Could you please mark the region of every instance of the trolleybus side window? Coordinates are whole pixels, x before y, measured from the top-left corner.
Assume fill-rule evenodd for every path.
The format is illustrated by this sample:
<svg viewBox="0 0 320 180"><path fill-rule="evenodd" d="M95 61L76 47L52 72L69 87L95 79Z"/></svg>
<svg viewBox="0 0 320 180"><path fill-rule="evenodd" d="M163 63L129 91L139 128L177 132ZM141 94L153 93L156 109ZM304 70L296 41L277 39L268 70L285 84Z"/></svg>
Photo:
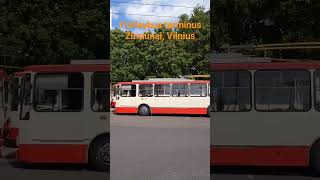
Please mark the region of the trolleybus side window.
<svg viewBox="0 0 320 180"><path fill-rule="evenodd" d="M109 110L109 104L110 98L109 94L110 88L110 77L108 73L95 73L93 74L92 89L91 106L94 112L108 112Z"/></svg>
<svg viewBox="0 0 320 180"><path fill-rule="evenodd" d="M3 91L3 77L0 77L0 107L2 107L4 103L3 100L4 96Z"/></svg>
<svg viewBox="0 0 320 180"><path fill-rule="evenodd" d="M151 84L140 84L139 87L139 97L152 97L153 95L153 85Z"/></svg>
<svg viewBox="0 0 320 180"><path fill-rule="evenodd" d="M11 84L9 85L12 87L10 87L12 95L11 96L11 107L10 107L12 111L16 111L18 110L19 96L19 80L18 78L14 78Z"/></svg>
<svg viewBox="0 0 320 180"><path fill-rule="evenodd" d="M213 110L221 112L230 112L249 111L251 108L251 76L249 71L221 71L219 72L213 72L212 74L214 83L212 88L213 94Z"/></svg>
<svg viewBox="0 0 320 180"><path fill-rule="evenodd" d="M122 85L120 89L121 96L124 97L136 97L136 85Z"/></svg>
<svg viewBox="0 0 320 180"><path fill-rule="evenodd" d="M31 95L32 86L31 83L31 75L29 74L27 74L23 77L22 82L21 97L21 101L20 120L29 120L30 113Z"/></svg>
<svg viewBox="0 0 320 180"><path fill-rule="evenodd" d="M193 97L206 97L207 95L207 84L190 84L190 96Z"/></svg>
<svg viewBox="0 0 320 180"><path fill-rule="evenodd" d="M81 111L83 107L83 97L84 79L82 73L72 73L68 74L40 74L36 75L35 82L35 107L34 107L36 111L55 112L77 111Z"/></svg>
<svg viewBox="0 0 320 180"><path fill-rule="evenodd" d="M4 101L7 105L9 99L8 95L9 96L8 88L9 90L9 83L10 82L6 81L4 83Z"/></svg>
<svg viewBox="0 0 320 180"><path fill-rule="evenodd" d="M314 97L315 95L314 100L315 98L314 102L314 106L317 111L320 111L320 70L316 70L314 73Z"/></svg>
<svg viewBox="0 0 320 180"><path fill-rule="evenodd" d="M255 99L256 109L260 111L308 111L311 106L311 94L310 90L311 86L311 79L309 71L301 70L264 70L255 72Z"/></svg>
<svg viewBox="0 0 320 180"><path fill-rule="evenodd" d="M173 84L172 87L172 96L175 97L188 97L189 93L189 91L188 84Z"/></svg>
<svg viewBox="0 0 320 180"><path fill-rule="evenodd" d="M154 92L156 97L170 97L170 84L155 84L154 87Z"/></svg>

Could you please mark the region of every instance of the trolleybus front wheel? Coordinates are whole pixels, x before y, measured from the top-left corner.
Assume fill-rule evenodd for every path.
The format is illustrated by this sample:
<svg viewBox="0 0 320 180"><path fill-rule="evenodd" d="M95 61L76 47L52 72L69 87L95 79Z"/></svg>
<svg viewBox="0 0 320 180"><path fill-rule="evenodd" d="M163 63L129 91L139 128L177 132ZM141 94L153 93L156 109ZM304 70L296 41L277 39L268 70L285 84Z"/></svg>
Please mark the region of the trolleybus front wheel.
<svg viewBox="0 0 320 180"><path fill-rule="evenodd" d="M151 113L150 107L147 105L143 104L139 106L138 110L138 114L142 116L149 116Z"/></svg>
<svg viewBox="0 0 320 180"><path fill-rule="evenodd" d="M110 138L102 137L97 139L91 144L91 145L89 153L89 160L92 167L99 171L107 172L109 170L110 162Z"/></svg>
<svg viewBox="0 0 320 180"><path fill-rule="evenodd" d="M320 140L316 141L312 146L310 152L310 165L312 169L315 174L320 175Z"/></svg>

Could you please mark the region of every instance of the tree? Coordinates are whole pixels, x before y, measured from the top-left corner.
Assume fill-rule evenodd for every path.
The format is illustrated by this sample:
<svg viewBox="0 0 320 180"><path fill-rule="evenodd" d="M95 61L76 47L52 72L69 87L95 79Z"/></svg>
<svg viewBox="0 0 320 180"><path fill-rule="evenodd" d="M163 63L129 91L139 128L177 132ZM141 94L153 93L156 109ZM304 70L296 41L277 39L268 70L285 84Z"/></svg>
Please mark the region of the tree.
<svg viewBox="0 0 320 180"><path fill-rule="evenodd" d="M37 0L30 2L15 0L8 0L1 5L0 20L0 45L1 43L0 51L11 56L10 64L22 66L30 64L53 64L67 62L71 59L76 58L86 59L89 58L104 58L108 57L108 51L105 46L106 38L110 29L108 13L108 1L100 1L96 0L88 1L83 0L77 1L71 1L63 0L58 2L54 1Z"/></svg>
<svg viewBox="0 0 320 180"><path fill-rule="evenodd" d="M210 26L209 21L209 12L205 12L204 8L198 7L193 10L192 16L184 15L180 16L179 22L201 22L203 27L199 30L196 30L197 38L196 40L167 40L169 39L161 40L125 40L125 33L119 29L111 30L111 49L112 71L112 79L114 82L123 81L128 81L148 78L153 77L159 78L178 77L182 75L199 74L207 73L207 55L209 51ZM158 29L154 29L154 33L158 33L162 32L165 36L167 32L175 31L179 33L194 33L195 30L185 29L179 29L175 30L163 28Z"/></svg>
<svg viewBox="0 0 320 180"><path fill-rule="evenodd" d="M320 37L319 33L320 29L320 18L319 13L320 1L314 0L299 1L293 0L262 0L258 1L254 0L217 0L213 1L211 19L213 36L212 40L213 48L217 49L225 44L235 45L251 43L256 44L277 43L294 42L315 41L319 41ZM312 50L300 50L283 52L283 58L301 58L305 57L312 58L320 58L320 53ZM278 56L277 52L272 54L272 56Z"/></svg>

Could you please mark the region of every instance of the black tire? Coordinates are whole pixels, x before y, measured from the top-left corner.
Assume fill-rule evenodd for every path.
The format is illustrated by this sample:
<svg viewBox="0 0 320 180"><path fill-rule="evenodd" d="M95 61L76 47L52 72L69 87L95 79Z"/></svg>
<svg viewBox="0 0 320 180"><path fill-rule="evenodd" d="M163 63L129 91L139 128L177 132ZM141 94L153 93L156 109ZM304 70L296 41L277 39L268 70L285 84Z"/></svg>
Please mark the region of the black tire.
<svg viewBox="0 0 320 180"><path fill-rule="evenodd" d="M103 137L97 139L91 144L89 152L89 162L92 167L96 170L104 172L108 172L109 171L110 163L110 137L103 136Z"/></svg>
<svg viewBox="0 0 320 180"><path fill-rule="evenodd" d="M316 141L318 142L314 143L311 149L310 154L310 165L315 174L320 175L320 141Z"/></svg>
<svg viewBox="0 0 320 180"><path fill-rule="evenodd" d="M138 109L138 114L141 116L147 116L151 115L151 111L149 106L147 105L140 105Z"/></svg>

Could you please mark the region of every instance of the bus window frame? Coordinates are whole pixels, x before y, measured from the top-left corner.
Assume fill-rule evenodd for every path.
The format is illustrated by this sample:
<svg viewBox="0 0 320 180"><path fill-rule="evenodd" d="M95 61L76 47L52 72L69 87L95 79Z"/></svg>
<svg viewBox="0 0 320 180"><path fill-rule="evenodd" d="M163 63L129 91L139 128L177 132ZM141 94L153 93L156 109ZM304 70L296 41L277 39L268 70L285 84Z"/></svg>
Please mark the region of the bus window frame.
<svg viewBox="0 0 320 180"><path fill-rule="evenodd" d="M10 88L11 96L9 100L10 104L10 110L13 111L19 111L20 97L20 82L19 77L14 77L12 80L11 85L10 83ZM17 102L16 106L12 106L14 105L13 102L15 99ZM14 93L16 96L13 96L13 91ZM16 108L13 108L14 107Z"/></svg>
<svg viewBox="0 0 320 180"><path fill-rule="evenodd" d="M154 92L155 88L154 90L154 84L137 84L139 85L135 87L139 87L137 88L138 94L139 95L135 97L151 98L156 96L154 96ZM140 91L141 91L140 87L141 85L146 86L147 86L151 85L152 87L151 91L152 89L152 95L150 96L143 96L141 95L140 97ZM148 90L143 90L146 91L150 91L150 89L146 89Z"/></svg>
<svg viewBox="0 0 320 180"><path fill-rule="evenodd" d="M319 72L319 76L320 74L320 69L314 69L313 73L312 74L313 80L312 78L313 86L312 88L313 92L313 107L316 112L320 112L320 109L317 109L315 105L316 103L316 93L315 89L316 91L315 80L316 80L315 77L316 72ZM320 79L320 76L319 77Z"/></svg>
<svg viewBox="0 0 320 180"><path fill-rule="evenodd" d="M210 75L217 72L245 72L249 74L249 78L250 82L249 86L250 98L249 96L250 100L249 98L250 106L250 108L246 109L248 110L242 111L222 111L214 110L216 108L213 108L213 111L215 113L239 113L248 112L252 111L253 107L252 98L253 98L252 96L252 92L254 92L254 90L252 86L252 82L253 78L252 74L250 70L243 69L239 69L237 70L216 70L211 72ZM210 94L210 99L213 98L213 93L212 96L210 92ZM212 103L211 105L211 99L210 101L210 106L214 107ZM216 99L213 99L213 103L215 100ZM214 83L212 83L213 85L214 88ZM214 81L214 77L212 77L213 79ZM213 87L212 92L214 89Z"/></svg>
<svg viewBox="0 0 320 180"><path fill-rule="evenodd" d="M32 83L34 79L32 79L32 75L31 73L27 73L21 78L20 83L21 86L20 91L20 97L19 106L20 104L19 111L19 120L24 120L22 121L29 120L30 120L30 113L32 108L33 108L32 104L33 104L32 100L33 100L32 94L33 88L33 83ZM25 92L26 94L25 87L25 79L29 76L30 78L30 87L29 91L30 95L30 102L26 103L25 102ZM22 118L23 108L27 108L28 110ZM25 115L28 114L28 116Z"/></svg>
<svg viewBox="0 0 320 180"><path fill-rule="evenodd" d="M153 97L157 98L168 97L172 97L172 84L170 83L166 84L162 84L158 83L159 84L154 83L156 84L153 84L153 93L154 91L153 95L154 93ZM155 91L156 92L155 86L156 88L156 85L167 85L165 86L169 85L169 92L170 94L169 95L165 95L163 96L164 95L158 96L160 95L156 96L155 93L156 95Z"/></svg>
<svg viewBox="0 0 320 180"><path fill-rule="evenodd" d="M101 111L97 111L93 109L92 98L92 93L94 92L92 92L94 88L94 77L96 74L103 73L107 74L108 77L109 75L109 82L107 82L109 85L109 89L106 90L109 92L109 96L108 99L110 102L110 88L111 90L110 86L111 87L110 83L111 81L111 77L109 72L95 71L97 72L93 72L91 75L91 88L90 92L91 90L90 99L90 107L92 111L92 112L103 113L110 112L110 104L109 102L105 103L107 104L107 110L105 111L99 110Z"/></svg>
<svg viewBox="0 0 320 180"><path fill-rule="evenodd" d="M85 77L83 73L84 72L70 72L52 73L48 72L50 73L37 73L34 75L33 82L33 89L32 87L33 98L32 107L35 112L42 113L60 113L64 112L65 113L82 112L84 111L84 100L85 82ZM68 74L66 75L73 74L81 74L83 80L82 97L82 105L80 110L66 111L40 111L35 108L35 107L38 103L38 102L35 95L36 95L36 79L38 75L42 75L45 74L49 75L48 74L52 75L57 74ZM91 94L90 95L91 97ZM91 102L90 103L91 105Z"/></svg>
<svg viewBox="0 0 320 180"><path fill-rule="evenodd" d="M312 79L310 70L306 69L262 69L260 70L256 70L254 73L254 80L253 84L254 94L254 103L253 101L255 111L260 112L281 112L285 113L292 112L310 112L310 111L314 105L312 105L312 86L311 81L313 81L314 77L313 75L313 79ZM309 89L310 96L309 97L309 106L308 110L296 110L292 111L284 110L277 110L279 111L273 110L261 110L257 109L256 104L256 73L262 71L303 71L308 72L310 86ZM315 99L314 97L313 99Z"/></svg>
<svg viewBox="0 0 320 180"><path fill-rule="evenodd" d="M140 97L138 95L138 91L137 84L121 84L121 86L119 88L119 96L122 98L133 98ZM123 93L122 86L130 86L128 85L133 86L135 86L135 89L130 89L130 91L134 90L135 92L135 96L123 96L122 93L123 95L122 91Z"/></svg>
<svg viewBox="0 0 320 180"><path fill-rule="evenodd" d="M171 93L170 91L171 97L178 98L189 98L190 96L190 83L175 83L171 84L171 89L170 87ZM173 86L174 86L177 85L179 86L178 92L180 92L181 88L180 90L180 85L186 85L187 88L186 89L182 89L183 91L187 90L185 91L188 93L184 94L188 96L181 96L177 94L177 96L172 96L174 95L173 90Z"/></svg>
<svg viewBox="0 0 320 180"><path fill-rule="evenodd" d="M209 95L208 90L208 83L189 83L189 96L187 96L192 98L193 97L198 97L198 98L202 97L203 98L204 97L208 97L208 93ZM205 85L206 86L205 91L206 89L206 95L205 96L193 95L191 93L191 86L193 85ZM198 88L197 90L199 90Z"/></svg>
<svg viewBox="0 0 320 180"><path fill-rule="evenodd" d="M5 107L4 98L4 83L5 79L3 75L1 78L0 76L1 85L0 89L1 97L0 104L0 108L4 108Z"/></svg>

